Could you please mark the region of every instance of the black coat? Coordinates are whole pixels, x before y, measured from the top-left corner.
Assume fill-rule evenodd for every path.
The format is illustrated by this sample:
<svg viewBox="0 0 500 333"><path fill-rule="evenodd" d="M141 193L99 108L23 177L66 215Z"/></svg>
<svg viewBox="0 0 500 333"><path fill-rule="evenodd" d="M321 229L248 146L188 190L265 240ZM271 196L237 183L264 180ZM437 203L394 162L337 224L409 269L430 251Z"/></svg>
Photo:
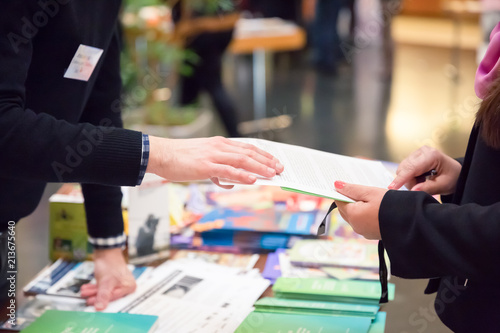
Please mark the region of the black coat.
<svg viewBox="0 0 500 333"><path fill-rule="evenodd" d="M118 14L121 4L121 0L53 0L47 1L18 0L14 1L1 1L0 22L0 229L5 229L9 221L16 221L32 212L38 204L46 182L81 182L85 198L89 234L94 237L105 238L123 234L123 223L121 215L121 193L119 187L106 185L136 185L142 153L142 133L121 129L120 104L121 85L119 59L120 55L120 43L118 25ZM80 44L99 48L104 51L89 81L81 81L64 78L64 74Z"/></svg>
<svg viewBox="0 0 500 333"><path fill-rule="evenodd" d="M384 196L379 214L381 236L390 258L392 274L405 278L431 278L426 293L437 292L435 307L436 313L448 327L457 332L500 332L500 321L498 317L500 310L500 152L487 146L478 133L480 129L474 128L471 134L455 193L442 199L444 203L440 203L424 192L390 191ZM408 318L417 327L424 324L425 316Z"/></svg>

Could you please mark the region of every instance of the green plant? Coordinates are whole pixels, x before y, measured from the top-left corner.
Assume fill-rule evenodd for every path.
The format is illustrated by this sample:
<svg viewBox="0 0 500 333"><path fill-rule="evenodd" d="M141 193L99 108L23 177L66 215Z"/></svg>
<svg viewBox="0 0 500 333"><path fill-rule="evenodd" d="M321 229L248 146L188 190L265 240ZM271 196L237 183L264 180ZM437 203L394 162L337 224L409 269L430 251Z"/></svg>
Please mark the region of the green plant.
<svg viewBox="0 0 500 333"><path fill-rule="evenodd" d="M169 11L179 0L125 0L123 10L125 43L121 58L121 73L123 84L123 104L125 114L133 113L130 118L143 123L159 125L177 125L189 123L196 118L196 107L181 108L172 106L170 101L154 99L155 90L168 88L170 92L175 88L178 75L190 76L193 69L187 64L199 62L199 57L191 50L181 48L167 41L168 29L167 19ZM195 11L208 14L215 13L219 10L230 10L234 8L232 0L183 0ZM145 9L154 14L158 14L159 19L152 24L141 19L140 15Z"/></svg>

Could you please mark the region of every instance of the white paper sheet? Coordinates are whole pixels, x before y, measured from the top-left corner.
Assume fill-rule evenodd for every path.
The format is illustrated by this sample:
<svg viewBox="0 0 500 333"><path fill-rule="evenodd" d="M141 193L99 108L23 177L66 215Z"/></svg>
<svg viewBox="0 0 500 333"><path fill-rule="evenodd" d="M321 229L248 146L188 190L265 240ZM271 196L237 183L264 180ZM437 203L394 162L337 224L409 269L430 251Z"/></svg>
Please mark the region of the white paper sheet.
<svg viewBox="0 0 500 333"><path fill-rule="evenodd" d="M349 183L385 188L392 182L393 177L381 162L361 159L320 151L308 148L259 139L245 138L235 138L234 140L252 144L268 152L280 160L285 168L283 172L271 179L257 176L257 185L264 185L279 186L347 202L353 202L353 200L337 192L334 185L337 180ZM221 184L237 184L226 180L221 180Z"/></svg>

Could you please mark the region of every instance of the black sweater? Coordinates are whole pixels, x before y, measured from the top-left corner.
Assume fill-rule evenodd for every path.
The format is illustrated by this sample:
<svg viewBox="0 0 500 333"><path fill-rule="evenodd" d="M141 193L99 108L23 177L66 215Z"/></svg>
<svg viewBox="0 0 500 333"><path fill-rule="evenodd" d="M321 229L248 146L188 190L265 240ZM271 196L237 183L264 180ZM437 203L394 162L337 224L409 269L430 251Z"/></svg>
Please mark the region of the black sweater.
<svg viewBox="0 0 500 333"><path fill-rule="evenodd" d="M0 0L0 226L3 230L9 220L17 221L32 212L40 199L46 182L81 182L84 193L89 233L93 237L108 237L122 235L123 223L121 216L121 192L117 185L134 186L138 178L142 145L142 133L121 129L120 102L121 85L119 64L120 44L118 24L119 0ZM99 48L105 50L88 82L64 78L63 76L80 44Z"/></svg>
<svg viewBox="0 0 500 333"><path fill-rule="evenodd" d="M497 317L500 311L500 151L487 146L478 134L478 128L473 128L455 193L448 202L441 204L430 196L422 192L409 192L389 191L383 199L379 214L381 235L391 261L391 268L394 275L406 278L435 278L430 281L427 292L438 292L435 303L436 312L447 326L457 332L500 332L500 322ZM425 317L415 313L408 321L417 328L426 326Z"/></svg>

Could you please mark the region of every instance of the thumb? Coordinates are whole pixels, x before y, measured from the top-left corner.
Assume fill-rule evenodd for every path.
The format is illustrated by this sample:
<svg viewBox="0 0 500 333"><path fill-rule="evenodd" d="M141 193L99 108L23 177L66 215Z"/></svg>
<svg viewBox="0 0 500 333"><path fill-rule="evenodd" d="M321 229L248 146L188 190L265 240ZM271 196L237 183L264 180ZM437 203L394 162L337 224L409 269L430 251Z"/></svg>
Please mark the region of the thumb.
<svg viewBox="0 0 500 333"><path fill-rule="evenodd" d="M115 286L115 284L112 279L105 279L103 280L98 282L96 300L95 304L95 308L97 311L101 311L105 309L109 303L110 300L112 295L112 292Z"/></svg>
<svg viewBox="0 0 500 333"><path fill-rule="evenodd" d="M346 183L341 181L335 181L335 183L334 183L336 191L350 198L355 201L364 201L364 200L369 189L365 186L353 184Z"/></svg>

